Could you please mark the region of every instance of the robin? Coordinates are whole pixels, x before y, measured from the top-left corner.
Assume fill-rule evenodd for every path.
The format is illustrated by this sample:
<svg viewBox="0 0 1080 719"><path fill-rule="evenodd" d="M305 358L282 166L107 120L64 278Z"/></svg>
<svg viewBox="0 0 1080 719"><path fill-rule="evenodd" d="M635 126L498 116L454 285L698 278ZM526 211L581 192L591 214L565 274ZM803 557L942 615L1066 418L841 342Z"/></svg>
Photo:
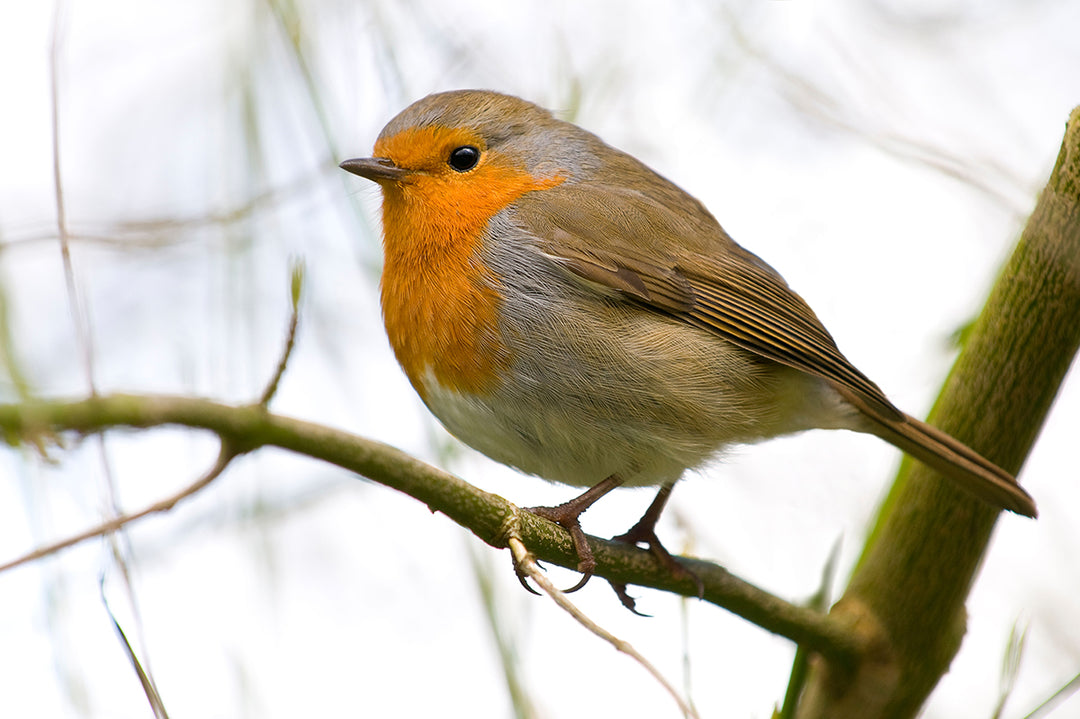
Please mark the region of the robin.
<svg viewBox="0 0 1080 719"><path fill-rule="evenodd" d="M674 484L686 469L700 466L724 447L822 427L874 434L930 466L989 504L1034 518L1036 505L1010 474L945 433L900 411L845 357L806 302L765 262L736 243L701 203L633 157L610 146L591 133L524 99L488 91L463 90L433 94L412 104L385 125L374 146L374 157L344 161L340 167L380 185L385 262L381 282L381 301L387 335L401 367L425 404L453 435L493 459L552 481L590 489L563 505L532 510L564 526L573 538L584 585L596 565L578 518L595 501L618 486L660 486L659 494L639 522L621 540L648 545L663 561L674 563L655 535L655 525Z"/></svg>

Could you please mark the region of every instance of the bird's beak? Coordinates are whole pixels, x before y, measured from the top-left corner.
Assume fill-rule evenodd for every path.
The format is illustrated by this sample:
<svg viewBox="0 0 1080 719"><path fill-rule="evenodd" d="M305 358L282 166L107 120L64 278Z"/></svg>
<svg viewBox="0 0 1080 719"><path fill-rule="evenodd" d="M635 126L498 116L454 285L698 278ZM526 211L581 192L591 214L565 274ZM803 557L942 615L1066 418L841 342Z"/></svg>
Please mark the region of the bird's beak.
<svg viewBox="0 0 1080 719"><path fill-rule="evenodd" d="M340 163L339 167L351 173L376 182L397 182L412 174L410 170L399 167L388 158L373 157L369 158L362 158L350 159Z"/></svg>

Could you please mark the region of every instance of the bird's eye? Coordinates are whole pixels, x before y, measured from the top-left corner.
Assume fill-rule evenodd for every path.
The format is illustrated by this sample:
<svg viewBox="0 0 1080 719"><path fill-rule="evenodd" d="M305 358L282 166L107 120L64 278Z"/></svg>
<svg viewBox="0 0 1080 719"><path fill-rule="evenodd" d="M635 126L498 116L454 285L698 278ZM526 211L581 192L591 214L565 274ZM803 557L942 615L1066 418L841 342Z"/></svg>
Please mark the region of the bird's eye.
<svg viewBox="0 0 1080 719"><path fill-rule="evenodd" d="M461 146L453 150L450 154L448 162L451 167L456 171L461 172L466 172L475 167L479 160L480 152L476 147L470 146Z"/></svg>

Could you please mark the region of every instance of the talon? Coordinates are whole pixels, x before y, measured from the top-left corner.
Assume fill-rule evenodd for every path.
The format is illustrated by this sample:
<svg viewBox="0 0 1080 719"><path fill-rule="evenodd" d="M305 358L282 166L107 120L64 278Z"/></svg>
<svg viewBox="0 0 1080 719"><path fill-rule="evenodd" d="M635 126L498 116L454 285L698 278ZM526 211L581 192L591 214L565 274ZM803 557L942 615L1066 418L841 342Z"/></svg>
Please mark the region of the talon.
<svg viewBox="0 0 1080 719"><path fill-rule="evenodd" d="M625 608L637 616L649 618L652 616L636 609L636 600L628 594L626 583L618 583L608 580L609 584L612 588Z"/></svg>
<svg viewBox="0 0 1080 719"><path fill-rule="evenodd" d="M696 584L698 599L703 598L705 590L704 582L696 574L679 563L663 545L655 533L655 527L671 493L672 485L664 485L659 491L656 497L639 521L623 534L613 537L613 541L618 541L636 546L645 545L657 560L675 576L691 580ZM625 589L621 592L613 585L617 594L626 607L636 614L640 614L633 606L633 600L625 593ZM630 600L629 606L626 600Z"/></svg>
<svg viewBox="0 0 1080 719"><path fill-rule="evenodd" d="M584 587L592 576L596 565L595 558L578 519L583 510L577 512L577 507L567 507L569 503L555 507L535 507L527 509L536 515L554 522L568 531L571 536L575 551L579 559L577 569L583 576L574 586L566 590L565 593L575 592Z"/></svg>
<svg viewBox="0 0 1080 719"><path fill-rule="evenodd" d="M584 576L573 586L564 593L572 593L584 587L592 577L596 566L596 561L585 534L580 525L580 516L594 503L613 489L621 485L623 481L616 475L612 475L573 499L555 507L530 507L527 511L557 524L570 534L579 561L576 569Z"/></svg>
<svg viewBox="0 0 1080 719"><path fill-rule="evenodd" d="M582 576L576 584L565 590L562 591L567 594L575 592L579 590L585 586L593 576L592 570L583 573Z"/></svg>
<svg viewBox="0 0 1080 719"><path fill-rule="evenodd" d="M515 574L522 587L531 593L538 596L542 596L542 593L533 588L528 582L528 575L521 570L520 566L515 563ZM568 594L580 590L590 580L593 575L591 569L585 572L581 578L576 584L569 588L561 591ZM533 560L537 567L543 569L542 565L537 561Z"/></svg>
<svg viewBox="0 0 1080 719"><path fill-rule="evenodd" d="M523 588L534 595L542 596L540 592L539 592L529 585L527 575L522 571L520 566L515 562L514 568L516 577ZM539 568L539 563L536 564Z"/></svg>
<svg viewBox="0 0 1080 719"><path fill-rule="evenodd" d="M698 575L684 566L666 549L652 530L645 531L636 524L631 530L624 534L612 538L612 540L626 543L636 546L640 544L646 545L651 554L670 572L677 577L694 581L697 590L696 594L699 599L704 598L705 587L704 583Z"/></svg>

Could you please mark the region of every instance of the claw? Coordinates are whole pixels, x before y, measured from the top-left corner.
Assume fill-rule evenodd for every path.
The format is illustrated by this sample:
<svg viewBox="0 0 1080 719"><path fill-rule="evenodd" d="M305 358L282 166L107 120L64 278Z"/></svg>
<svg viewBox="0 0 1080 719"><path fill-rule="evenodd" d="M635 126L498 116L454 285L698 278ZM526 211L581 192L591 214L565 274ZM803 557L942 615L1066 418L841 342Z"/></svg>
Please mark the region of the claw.
<svg viewBox="0 0 1080 719"><path fill-rule="evenodd" d="M626 583L618 583L608 580L609 584L612 588L625 608L634 614L641 617L649 618L653 615L646 614L636 609L636 600L628 594Z"/></svg>
<svg viewBox="0 0 1080 719"><path fill-rule="evenodd" d="M671 493L672 485L664 485L659 491L656 497L639 521L623 534L613 537L613 541L618 541L636 546L645 545L657 560L674 575L693 581L696 585L698 599L703 598L705 589L704 582L696 574L680 564L661 543L655 532L655 527ZM625 591L625 585L622 586L622 591L612 582L613 588L625 607L636 614L641 614L634 608L634 602Z"/></svg>
<svg viewBox="0 0 1080 719"><path fill-rule="evenodd" d="M583 573L581 577L577 583L571 587L563 591L563 593L569 594L577 591L584 587L593 576L591 569L590 571Z"/></svg>
<svg viewBox="0 0 1080 719"><path fill-rule="evenodd" d="M542 596L541 592L534 589L528 582L528 575L523 572L519 566L515 564L515 574L521 586L529 592L538 596ZM582 577L576 584L569 588L561 591L568 594L579 590L587 583L592 576L591 571L582 576ZM537 560L535 563L538 568L544 568Z"/></svg>
<svg viewBox="0 0 1080 719"><path fill-rule="evenodd" d="M554 507L532 507L527 510L564 528L570 535L579 561L576 569L584 575L575 585L564 592L569 593L577 591L586 585L593 574L597 563L580 524L580 516L594 503L613 489L622 484L622 479L616 475L612 475L570 501Z"/></svg>
<svg viewBox="0 0 1080 719"><path fill-rule="evenodd" d="M579 561L577 568L583 575L575 585L563 591L570 593L580 590L590 581L596 566L596 561L580 523L580 516L594 503L613 489L621 485L623 481L616 475L612 475L573 499L555 507L531 507L527 511L556 523L569 532ZM704 583L698 576L680 564L664 547L655 533L655 526L672 490L672 485L664 485L639 521L624 534L614 537L613 540L633 545L645 545L664 567L674 574L695 582L699 599L704 595ZM628 593L624 583L609 582L622 604L630 611L640 616L650 616L637 610L635 601ZM515 568L520 583L531 593L538 594L527 582L527 578L519 569Z"/></svg>
<svg viewBox="0 0 1080 719"><path fill-rule="evenodd" d="M528 584L528 577L522 570L520 566L515 561L514 568L515 574L519 582L523 588L534 595L541 596L541 593ZM537 566L540 566L537 561Z"/></svg>
<svg viewBox="0 0 1080 719"><path fill-rule="evenodd" d="M692 580L696 585L698 599L703 598L705 590L704 583L699 576L684 566L665 548L656 535L652 528L644 529L637 524L627 532L612 538L612 540L626 543L636 546L643 543L657 560L674 575L686 579Z"/></svg>
<svg viewBox="0 0 1080 719"><path fill-rule="evenodd" d="M575 512L576 507L565 509L569 503L555 507L538 507L528 508L528 511L558 524L569 532L576 552L579 559L577 570L582 573L581 579L572 587L564 591L570 593L577 591L585 586L593 574L596 564L595 558L578 519L583 510Z"/></svg>

